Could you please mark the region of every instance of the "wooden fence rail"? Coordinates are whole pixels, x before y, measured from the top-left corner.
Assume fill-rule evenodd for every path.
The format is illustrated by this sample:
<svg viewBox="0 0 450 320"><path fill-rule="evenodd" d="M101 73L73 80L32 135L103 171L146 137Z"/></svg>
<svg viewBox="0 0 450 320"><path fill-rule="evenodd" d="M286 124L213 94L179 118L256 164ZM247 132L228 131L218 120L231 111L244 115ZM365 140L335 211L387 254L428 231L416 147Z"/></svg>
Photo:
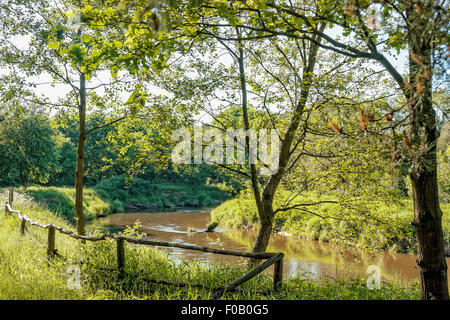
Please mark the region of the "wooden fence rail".
<svg viewBox="0 0 450 320"><path fill-rule="evenodd" d="M9 214L14 214L20 219L20 233L24 236L27 223L33 226L48 230L47 253L50 259L54 257L56 251L55 234L56 230L61 233L78 240L89 241L100 241L108 239L116 240L117 246L117 263L119 278L123 279L125 272L125 252L124 243L126 242L141 245L165 247L173 247L225 255L229 255L250 258L257 260L268 259L258 265L246 274L235 280L229 285L219 289L212 295L212 299L219 299L226 291L232 291L242 284L248 281L274 264L273 287L276 292L282 289L283 263L284 254L267 252L260 253L244 252L206 247L173 242L168 242L144 239L138 239L112 234L106 234L94 237L79 235L52 224L45 225L32 220L17 210L13 210L11 204L13 198L13 190L10 189L9 199L11 202L6 202L5 207L5 212Z"/></svg>

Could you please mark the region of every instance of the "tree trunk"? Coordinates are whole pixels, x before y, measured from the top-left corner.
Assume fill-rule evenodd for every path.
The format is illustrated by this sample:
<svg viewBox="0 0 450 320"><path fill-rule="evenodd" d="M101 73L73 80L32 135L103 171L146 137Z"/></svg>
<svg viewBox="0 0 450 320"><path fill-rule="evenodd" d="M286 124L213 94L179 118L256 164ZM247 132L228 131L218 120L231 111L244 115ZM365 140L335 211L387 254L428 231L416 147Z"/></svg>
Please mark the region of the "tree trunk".
<svg viewBox="0 0 450 320"><path fill-rule="evenodd" d="M297 131L301 121L301 118L309 96L316 61L319 47L316 42L320 42L321 38L316 35L313 37L315 41L311 42L307 61L302 61L305 65L302 78L300 98L293 112L290 123L281 145L279 160L279 166L278 171L271 176L268 183L264 189L261 201L261 208L259 216L261 220L260 227L257 239L252 252L264 252L268 246L272 230L275 213L273 207L273 203L274 197L288 166L292 153L291 148ZM322 22L318 27L318 31L322 33L326 25Z"/></svg>
<svg viewBox="0 0 450 320"><path fill-rule="evenodd" d="M436 115L432 103L432 82L433 64L432 60L434 41L434 1L427 0L423 1L404 1L406 15L408 44L410 53L409 58L409 78L403 78L386 59L379 60L393 77L403 91L408 103L410 124L409 136L404 137L405 144L409 150L410 162L411 166L409 175L411 180L414 206L414 220L412 224L415 226L418 252L417 263L420 271L421 291L422 299L449 299L445 253L442 224L442 212L439 206L439 202L437 178L437 165L436 144L439 135L436 122Z"/></svg>
<svg viewBox="0 0 450 320"><path fill-rule="evenodd" d="M273 193L270 198L265 199L261 199L261 194L258 179L258 175L256 165L250 163L251 178L252 188L259 217L260 217L260 226L255 244L253 248L253 252L264 252L268 246L272 230L273 212L272 204L273 202ZM250 125L248 113L246 81L245 76L243 44L239 42L238 54L238 60L242 98L242 106L244 126L246 130L250 129ZM250 145L249 136L246 136L246 151L248 155L250 151ZM236 29L238 36L240 36L239 29ZM257 261L253 261L250 263L257 263Z"/></svg>
<svg viewBox="0 0 450 320"><path fill-rule="evenodd" d="M27 180L22 172L20 173L20 177L23 189L26 190L27 188Z"/></svg>
<svg viewBox="0 0 450 320"><path fill-rule="evenodd" d="M409 98L411 118L410 130L411 150L411 162L410 177L412 184L412 188L414 208L414 219L413 224L416 230L418 256L417 263L420 271L421 291L422 299L448 299L447 267L445 257L445 247L442 224L442 212L439 205L437 174L437 163L436 146L439 134L436 123L436 114L432 105L432 89L431 80L420 79L412 82L416 92L410 93ZM410 61L412 74L417 74L419 68L414 62ZM424 91L418 94L417 89L418 81L423 81ZM419 52L416 47L415 52Z"/></svg>
<svg viewBox="0 0 450 320"><path fill-rule="evenodd" d="M258 179L258 175L256 165L251 163L250 158L250 140L248 134L246 137L246 151L249 156L250 169L251 173L250 176L254 198L257 209L261 222L258 236L252 252L264 252L268 244L270 238L272 227L270 219L265 218L269 216L265 212L261 198L261 194ZM244 127L246 131L250 129L250 124L248 112L248 107L246 82L244 60L244 52L242 42L238 41L238 52L237 59L239 68L239 72L241 89L242 108ZM236 28L236 32L239 38L240 36L240 32L238 28ZM258 262L256 261L251 261L251 264Z"/></svg>
<svg viewBox="0 0 450 320"><path fill-rule="evenodd" d="M421 295L424 300L434 299L449 300L447 276L447 267L445 257L445 245L442 224L442 212L439 205L436 146L438 137L435 112L432 107L431 90L431 80L418 100L414 94L410 101L412 105L411 136L412 145L411 152L411 166L410 177L412 184L412 188L414 208L414 219L413 224L416 230L418 256L417 263L420 271Z"/></svg>
<svg viewBox="0 0 450 320"><path fill-rule="evenodd" d="M408 39L410 52L409 63L410 69L409 84L404 88L410 111L410 145L411 163L410 176L411 180L414 206L414 219L413 224L416 230L418 256L417 263L420 271L421 291L422 299L449 299L447 276L447 267L445 259L445 248L442 224L442 212L439 205L437 174L437 163L436 146L439 135L436 122L436 115L432 103L432 56L434 37L429 28L433 21L433 1L425 1L419 9L412 2L407 6L408 32Z"/></svg>
<svg viewBox="0 0 450 320"><path fill-rule="evenodd" d="M77 149L77 159L76 163L75 184L75 189L76 193L75 198L75 207L77 222L77 231L79 235L85 235L85 221L83 209L83 191L84 161L84 157L86 138L86 92L86 80L85 76L82 72L80 75L80 88L79 121L79 131Z"/></svg>
<svg viewBox="0 0 450 320"><path fill-rule="evenodd" d="M437 182L437 173L435 169L430 172L424 172L418 176L411 177L414 203L414 224L416 228L416 232L418 256L417 262L420 271L421 293L422 299L426 300L433 299L448 299L447 267L445 257L445 247L442 226L442 212L439 208Z"/></svg>
<svg viewBox="0 0 450 320"><path fill-rule="evenodd" d="M257 252L265 252L269 243L272 231L274 214L273 209L273 196L270 198L263 198L262 203L262 211L260 215L260 226L255 244L252 251L256 253Z"/></svg>
<svg viewBox="0 0 450 320"><path fill-rule="evenodd" d="M436 153L437 131L434 112L431 105L431 101L427 102L426 99L421 99L421 102L417 103L414 117L422 120L416 120L412 131L418 133L417 128L420 128L425 131L426 140L424 149L426 154L418 155L416 159L414 154L420 152L420 147L412 150L412 168L410 173L410 177L412 184L412 188L414 208L414 219L413 224L416 229L416 233L418 256L417 263L420 271L421 289L422 299L448 299L447 265L445 259L445 247L442 224L442 212L439 205L439 201L437 177L437 160ZM424 118L428 120L426 126L423 120ZM425 141L418 138L419 141ZM418 144L413 144L413 147Z"/></svg>

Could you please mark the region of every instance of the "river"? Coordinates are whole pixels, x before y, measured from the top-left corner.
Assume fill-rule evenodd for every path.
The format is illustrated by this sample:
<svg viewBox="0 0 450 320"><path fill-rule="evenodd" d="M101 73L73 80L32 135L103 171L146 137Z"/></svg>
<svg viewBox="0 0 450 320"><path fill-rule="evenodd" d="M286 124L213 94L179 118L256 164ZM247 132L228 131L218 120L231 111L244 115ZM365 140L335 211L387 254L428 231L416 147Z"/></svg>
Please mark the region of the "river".
<svg viewBox="0 0 450 320"><path fill-rule="evenodd" d="M284 253L284 277L300 275L316 280L325 277L336 279L362 277L366 278L370 275L366 273L368 266L375 265L379 267L381 271L382 280L404 286L418 279L418 270L416 264L416 256L407 254L383 252L374 254L367 251L353 248L345 249L333 244L316 241L295 238L288 235L276 234L272 239L267 251ZM141 224L140 231L146 233L149 239L177 242L240 251L250 251L256 239L256 231L248 230L228 230L219 226L212 232L192 232L205 230L210 220L210 209L196 209L162 212L138 212L115 214L102 218L96 218L93 227L103 227L111 231L118 230L122 227L132 225L138 220ZM245 264L247 260L242 258L175 248L165 248L175 260L187 259L208 264ZM450 266L450 258L447 258L447 265Z"/></svg>

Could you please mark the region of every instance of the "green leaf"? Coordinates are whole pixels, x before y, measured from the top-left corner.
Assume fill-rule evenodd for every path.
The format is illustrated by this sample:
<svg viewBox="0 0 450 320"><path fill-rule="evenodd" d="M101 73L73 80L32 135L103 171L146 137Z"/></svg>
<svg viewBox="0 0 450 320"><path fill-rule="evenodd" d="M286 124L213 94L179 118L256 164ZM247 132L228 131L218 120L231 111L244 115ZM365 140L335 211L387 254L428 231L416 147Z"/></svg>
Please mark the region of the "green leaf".
<svg viewBox="0 0 450 320"><path fill-rule="evenodd" d="M50 48L55 50L59 48L60 46L60 44L55 40L56 41L50 42L47 44Z"/></svg>
<svg viewBox="0 0 450 320"><path fill-rule="evenodd" d="M123 47L123 42L116 40L114 40L113 43L115 47L119 49Z"/></svg>
<svg viewBox="0 0 450 320"><path fill-rule="evenodd" d="M82 42L86 43L92 41L93 37L90 35L84 34L86 35L82 35L80 38Z"/></svg>

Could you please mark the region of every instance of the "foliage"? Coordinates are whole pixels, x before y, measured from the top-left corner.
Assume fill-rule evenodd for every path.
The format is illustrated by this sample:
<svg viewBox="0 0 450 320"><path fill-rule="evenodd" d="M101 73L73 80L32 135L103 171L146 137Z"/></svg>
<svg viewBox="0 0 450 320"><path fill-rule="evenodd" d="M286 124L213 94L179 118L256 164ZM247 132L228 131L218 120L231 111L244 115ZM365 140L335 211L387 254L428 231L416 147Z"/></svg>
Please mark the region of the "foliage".
<svg viewBox="0 0 450 320"><path fill-rule="evenodd" d="M415 233L411 225L412 217L412 200L405 200L394 202L374 201L367 203L365 208L368 212L361 213L362 206L351 206L351 202L338 204L336 197L315 194L310 192L300 195L291 205L304 204L298 208L277 213L274 222L275 230L286 232L297 237L304 237L309 239L334 242L343 245L355 245L363 248L379 250L384 249L391 249L402 252L415 252ZM256 228L259 221L257 213L250 196L246 195L225 202L213 210L211 214L212 221L218 221L221 225L236 228ZM443 205L443 222L446 246L450 247L450 206ZM275 203L284 203L283 197L289 196L289 192L283 191L277 196ZM352 203L362 201L359 199L353 199ZM330 200L337 203L325 203Z"/></svg>
<svg viewBox="0 0 450 320"><path fill-rule="evenodd" d="M35 201L52 212L57 216L62 217L69 221L74 222L76 218L74 198L75 198L75 188L46 187L30 186L26 193ZM86 220L93 220L97 215L110 214L113 210L110 204L102 200L94 190L87 188L84 191L84 209Z"/></svg>
<svg viewBox="0 0 450 320"><path fill-rule="evenodd" d="M108 140L109 135L114 135L117 131L112 125L107 127L92 131L88 136L85 147L85 179L84 183L89 186L96 185L102 178L106 178L122 172L118 166L108 167L109 162L105 159L113 159L114 162L117 157L115 157ZM76 166L76 149L78 138L78 123L77 119L67 119L62 123L55 124L57 129L66 139L61 149L61 153L60 166L64 169L50 181L49 185L64 186L73 186L75 182L74 174ZM87 127L92 128L102 120L94 116L87 117Z"/></svg>
<svg viewBox="0 0 450 320"><path fill-rule="evenodd" d="M138 178L127 183L127 179L124 177L117 176L109 179L105 179L95 186L94 188L102 199L109 201L119 201L126 208L137 208L158 209L178 207L191 207L214 206L230 198L229 195L213 185L200 185L202 184L191 185L180 183L176 184L166 183L156 183Z"/></svg>
<svg viewBox="0 0 450 320"><path fill-rule="evenodd" d="M54 131L45 117L41 115L33 115L25 118L18 123L11 120L5 120L0 123L0 160L1 164L0 171L2 175L13 177L18 176L20 182L25 188L29 182L42 183L46 183L50 178L54 174L60 170L58 166L58 159L60 155L58 151L58 140Z"/></svg>

